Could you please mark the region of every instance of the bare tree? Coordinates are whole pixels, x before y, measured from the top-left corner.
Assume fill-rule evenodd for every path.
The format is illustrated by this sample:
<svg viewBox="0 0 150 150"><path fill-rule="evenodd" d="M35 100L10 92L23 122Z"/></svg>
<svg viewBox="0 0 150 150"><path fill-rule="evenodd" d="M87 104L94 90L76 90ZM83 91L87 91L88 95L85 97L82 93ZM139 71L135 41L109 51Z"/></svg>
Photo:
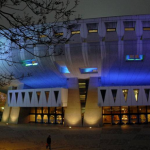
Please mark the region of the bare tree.
<svg viewBox="0 0 150 150"><path fill-rule="evenodd" d="M62 28L67 30L73 27L70 23L70 17L74 14L74 10L78 4L78 0L73 0L75 1L70 2L70 0L0 0L0 21L1 19L0 26L0 60L8 63L8 65L13 65L16 63L22 63L18 61L13 61L11 53L14 48L19 51L24 50L29 53L35 57L46 57L54 55L61 55L63 51L60 49L56 54L55 48L51 51L49 51L50 45L55 47L59 44L65 44L69 39L68 32L65 36L59 32L59 29ZM0 86L4 86L10 84L12 80L18 78L18 79L22 78L26 76L30 76L31 74L24 75L24 74L19 77L15 77L13 73L7 74L9 73L0 73ZM33 46L31 47L35 47L39 44L43 44L46 47L44 53L40 53L35 54L34 52L28 50L28 47ZM49 22L47 18L53 15L53 21Z"/></svg>

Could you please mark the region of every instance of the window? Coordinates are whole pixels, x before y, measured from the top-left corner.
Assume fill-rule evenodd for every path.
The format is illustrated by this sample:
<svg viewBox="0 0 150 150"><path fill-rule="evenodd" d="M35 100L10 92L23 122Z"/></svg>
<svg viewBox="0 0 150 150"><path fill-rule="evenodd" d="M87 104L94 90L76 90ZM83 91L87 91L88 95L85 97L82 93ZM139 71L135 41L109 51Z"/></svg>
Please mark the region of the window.
<svg viewBox="0 0 150 150"><path fill-rule="evenodd" d="M99 31L95 29L91 29L93 30L90 30L87 32L92 33L97 33Z"/></svg>
<svg viewBox="0 0 150 150"><path fill-rule="evenodd" d="M143 27L143 30L146 31L150 31L150 27Z"/></svg>
<svg viewBox="0 0 150 150"><path fill-rule="evenodd" d="M112 114L120 114L120 107L112 107Z"/></svg>
<svg viewBox="0 0 150 150"><path fill-rule="evenodd" d="M111 122L111 115L103 115L103 123L106 124L110 124Z"/></svg>
<svg viewBox="0 0 150 150"><path fill-rule="evenodd" d="M60 33L54 33L55 36L63 36L63 32L58 32Z"/></svg>
<svg viewBox="0 0 150 150"><path fill-rule="evenodd" d="M138 112L141 113L146 113L146 106L138 106Z"/></svg>
<svg viewBox="0 0 150 150"><path fill-rule="evenodd" d="M116 28L107 28L106 31L109 32L115 32L116 30Z"/></svg>
<svg viewBox="0 0 150 150"><path fill-rule="evenodd" d="M121 118L123 124L127 124L129 121L128 115L122 115Z"/></svg>
<svg viewBox="0 0 150 150"><path fill-rule="evenodd" d="M143 55L126 55L126 61L141 61L145 58L144 57Z"/></svg>
<svg viewBox="0 0 150 150"><path fill-rule="evenodd" d="M98 73L98 69L96 68L79 68L79 69L81 73L81 74L92 73Z"/></svg>
<svg viewBox="0 0 150 150"><path fill-rule="evenodd" d="M137 106L131 106L129 107L130 109L130 113L137 113Z"/></svg>
<svg viewBox="0 0 150 150"><path fill-rule="evenodd" d="M134 124L138 122L138 118L137 115L130 115L130 123L133 123Z"/></svg>
<svg viewBox="0 0 150 150"><path fill-rule="evenodd" d="M111 110L112 112L111 108L112 107L103 107L103 114L111 114Z"/></svg>
<svg viewBox="0 0 150 150"><path fill-rule="evenodd" d="M70 33L74 35L75 34L80 34L80 33L79 29L78 31L73 31Z"/></svg>
<svg viewBox="0 0 150 150"><path fill-rule="evenodd" d="M43 114L48 114L48 107L43 107Z"/></svg>
<svg viewBox="0 0 150 150"><path fill-rule="evenodd" d="M127 101L128 91L127 89L123 89L122 91L124 96L125 101Z"/></svg>
<svg viewBox="0 0 150 150"><path fill-rule="evenodd" d="M124 114L129 113L128 108L128 106L121 106L121 114Z"/></svg>
<svg viewBox="0 0 150 150"><path fill-rule="evenodd" d="M139 91L138 89L134 89L134 93L136 101L138 101Z"/></svg>
<svg viewBox="0 0 150 150"><path fill-rule="evenodd" d="M125 31L134 31L136 29L134 28L125 28Z"/></svg>

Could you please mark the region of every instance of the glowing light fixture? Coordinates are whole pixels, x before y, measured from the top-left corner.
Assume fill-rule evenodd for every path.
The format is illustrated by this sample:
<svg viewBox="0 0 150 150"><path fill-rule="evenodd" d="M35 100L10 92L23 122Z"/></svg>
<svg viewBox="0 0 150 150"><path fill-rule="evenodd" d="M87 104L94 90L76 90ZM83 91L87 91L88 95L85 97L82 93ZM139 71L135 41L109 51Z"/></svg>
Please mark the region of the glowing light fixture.
<svg viewBox="0 0 150 150"><path fill-rule="evenodd" d="M93 127L88 127L91 129Z"/></svg>
<svg viewBox="0 0 150 150"><path fill-rule="evenodd" d="M79 68L79 69L82 75L83 74L94 73L98 73L98 69L96 68Z"/></svg>
<svg viewBox="0 0 150 150"><path fill-rule="evenodd" d="M70 125L69 128L72 128Z"/></svg>
<svg viewBox="0 0 150 150"><path fill-rule="evenodd" d="M126 55L126 61L141 61L145 58L144 57L143 55Z"/></svg>
<svg viewBox="0 0 150 150"><path fill-rule="evenodd" d="M30 59L32 60L26 60L22 61L22 64L25 66L34 66L38 65L38 64L35 59Z"/></svg>

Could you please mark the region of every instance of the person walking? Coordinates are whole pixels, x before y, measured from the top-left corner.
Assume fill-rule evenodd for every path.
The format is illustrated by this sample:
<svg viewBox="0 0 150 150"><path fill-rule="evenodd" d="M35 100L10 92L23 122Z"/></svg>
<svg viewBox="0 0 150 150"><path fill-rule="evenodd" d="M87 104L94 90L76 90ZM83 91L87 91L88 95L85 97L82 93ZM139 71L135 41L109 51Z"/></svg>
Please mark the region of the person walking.
<svg viewBox="0 0 150 150"><path fill-rule="evenodd" d="M48 144L47 148L49 148L51 150L51 136L49 135L47 139L47 146Z"/></svg>

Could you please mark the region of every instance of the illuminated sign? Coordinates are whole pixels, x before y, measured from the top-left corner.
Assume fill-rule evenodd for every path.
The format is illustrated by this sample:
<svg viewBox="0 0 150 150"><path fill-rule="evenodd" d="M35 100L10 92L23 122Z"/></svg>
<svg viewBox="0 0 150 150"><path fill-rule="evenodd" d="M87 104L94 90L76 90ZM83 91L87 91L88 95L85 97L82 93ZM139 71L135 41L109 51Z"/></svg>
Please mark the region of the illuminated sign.
<svg viewBox="0 0 150 150"><path fill-rule="evenodd" d="M143 55L126 55L126 61L141 61L145 58L144 57Z"/></svg>
<svg viewBox="0 0 150 150"><path fill-rule="evenodd" d="M98 73L98 69L96 68L79 68L79 69L81 73L81 74L85 74L88 73L86 74L91 73Z"/></svg>
<svg viewBox="0 0 150 150"><path fill-rule="evenodd" d="M25 66L34 66L38 65L38 64L35 59L30 59L32 60L26 60L22 61L22 64Z"/></svg>

